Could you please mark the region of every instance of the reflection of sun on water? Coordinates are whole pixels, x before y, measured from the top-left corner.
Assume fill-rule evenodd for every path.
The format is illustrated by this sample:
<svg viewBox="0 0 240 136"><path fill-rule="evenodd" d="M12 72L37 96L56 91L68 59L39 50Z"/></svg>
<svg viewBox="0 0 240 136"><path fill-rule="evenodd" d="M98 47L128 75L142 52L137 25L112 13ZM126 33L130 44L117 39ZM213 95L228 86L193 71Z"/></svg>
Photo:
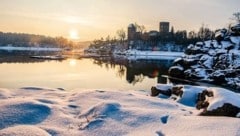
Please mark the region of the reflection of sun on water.
<svg viewBox="0 0 240 136"><path fill-rule="evenodd" d="M70 59L69 61L69 65L73 67L77 65L77 63L75 59Z"/></svg>

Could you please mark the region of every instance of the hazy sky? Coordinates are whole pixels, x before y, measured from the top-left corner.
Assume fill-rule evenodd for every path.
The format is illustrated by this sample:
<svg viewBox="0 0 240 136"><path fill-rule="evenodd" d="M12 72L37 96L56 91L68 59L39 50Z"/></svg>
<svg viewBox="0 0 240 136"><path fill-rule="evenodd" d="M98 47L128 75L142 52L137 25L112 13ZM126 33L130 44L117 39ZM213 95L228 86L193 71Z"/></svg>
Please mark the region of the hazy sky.
<svg viewBox="0 0 240 136"><path fill-rule="evenodd" d="M129 23L136 23L145 25L147 30L158 30L159 21L169 21L174 26L175 30L197 30L201 25L203 23L207 24L212 29L224 27L229 23L233 12L240 12L240 0L0 0L0 31L7 32L18 32L38 34L53 36L76 37L83 41L107 36L108 34L114 36L117 29L124 28L125 30Z"/></svg>

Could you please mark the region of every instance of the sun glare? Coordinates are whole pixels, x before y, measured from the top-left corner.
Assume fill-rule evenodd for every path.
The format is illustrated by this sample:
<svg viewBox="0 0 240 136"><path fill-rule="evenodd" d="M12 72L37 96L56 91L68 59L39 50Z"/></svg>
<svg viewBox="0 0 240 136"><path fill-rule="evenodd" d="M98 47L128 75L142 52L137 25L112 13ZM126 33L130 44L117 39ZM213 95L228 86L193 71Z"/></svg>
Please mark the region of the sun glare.
<svg viewBox="0 0 240 136"><path fill-rule="evenodd" d="M71 59L69 62L69 65L73 67L77 65L77 63L75 59Z"/></svg>
<svg viewBox="0 0 240 136"><path fill-rule="evenodd" d="M78 31L73 29L69 31L69 38L73 40L78 40L79 38Z"/></svg>

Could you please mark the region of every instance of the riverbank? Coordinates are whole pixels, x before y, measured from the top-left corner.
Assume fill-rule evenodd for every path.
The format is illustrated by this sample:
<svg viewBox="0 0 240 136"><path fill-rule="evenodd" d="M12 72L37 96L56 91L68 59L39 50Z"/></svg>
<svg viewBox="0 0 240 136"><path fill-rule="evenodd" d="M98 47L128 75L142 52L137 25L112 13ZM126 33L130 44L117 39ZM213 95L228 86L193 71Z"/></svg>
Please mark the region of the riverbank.
<svg viewBox="0 0 240 136"><path fill-rule="evenodd" d="M240 135L239 128L240 128L239 119L226 117L209 117L197 116L201 111L190 105L187 106L183 101L174 101L173 99L160 95L157 97L151 97L149 91L129 91L107 90L83 90L77 89L69 91L60 88L58 89L30 87L26 87L19 89L0 89L0 116L1 120L0 125L0 135L6 134L13 135L31 135L35 136L56 135L70 135L74 136L83 135L114 135L118 136L123 135L138 135L179 136L183 135L188 136L193 135L197 136L204 135L216 135L220 136L229 135ZM190 85L184 88L189 89Z"/></svg>
<svg viewBox="0 0 240 136"><path fill-rule="evenodd" d="M55 48L41 47L18 47L6 46L2 46L1 45L0 50L13 51L62 51L65 49L61 48Z"/></svg>
<svg viewBox="0 0 240 136"><path fill-rule="evenodd" d="M106 57L113 56L115 58L124 58L128 60L161 60L173 60L185 54L183 52L179 52L163 51L149 51L131 50L126 50L124 51L116 51L111 54L101 54L94 52L85 52L85 54L81 56L86 58L97 57Z"/></svg>

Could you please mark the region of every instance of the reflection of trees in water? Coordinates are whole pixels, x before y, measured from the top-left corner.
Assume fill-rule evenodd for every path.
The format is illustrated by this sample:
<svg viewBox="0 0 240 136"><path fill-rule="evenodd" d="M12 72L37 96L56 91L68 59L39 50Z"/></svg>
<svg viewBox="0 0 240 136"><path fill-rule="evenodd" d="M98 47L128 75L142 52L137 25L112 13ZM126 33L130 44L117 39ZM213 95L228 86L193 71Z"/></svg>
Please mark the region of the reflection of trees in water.
<svg viewBox="0 0 240 136"><path fill-rule="evenodd" d="M129 84L130 83L134 85L137 83L141 83L144 79L144 75L140 74L141 75L135 75L129 78L127 76L127 80Z"/></svg>
<svg viewBox="0 0 240 136"><path fill-rule="evenodd" d="M116 76L121 78L124 77L126 69L124 65L121 63L117 63L116 60L115 62L113 58L109 57L101 57L99 58L94 58L93 63L100 66L101 67L105 66L104 67L108 70L110 69L114 69L118 72L116 72Z"/></svg>
<svg viewBox="0 0 240 136"><path fill-rule="evenodd" d="M30 56L39 55L57 55L58 53L59 52L54 52L38 51L6 51L0 50L0 63L36 63L43 62L46 60L38 59L34 59L30 58Z"/></svg>
<svg viewBox="0 0 240 136"><path fill-rule="evenodd" d="M102 67L103 67L104 64L106 69L112 68L111 69L116 69L116 76L121 78L125 76L127 81L132 84L135 85L135 84L143 81L145 77L152 78L158 78L158 82L166 82L166 79L162 78L161 75L166 75L168 74L168 70L171 65L173 60L138 60L132 61L122 58L102 57L104 58L94 58L94 64L96 64Z"/></svg>
<svg viewBox="0 0 240 136"><path fill-rule="evenodd" d="M116 73L117 77L120 77L122 79L124 77L125 73L126 70L124 66L120 65L116 67L117 69L117 75Z"/></svg>

